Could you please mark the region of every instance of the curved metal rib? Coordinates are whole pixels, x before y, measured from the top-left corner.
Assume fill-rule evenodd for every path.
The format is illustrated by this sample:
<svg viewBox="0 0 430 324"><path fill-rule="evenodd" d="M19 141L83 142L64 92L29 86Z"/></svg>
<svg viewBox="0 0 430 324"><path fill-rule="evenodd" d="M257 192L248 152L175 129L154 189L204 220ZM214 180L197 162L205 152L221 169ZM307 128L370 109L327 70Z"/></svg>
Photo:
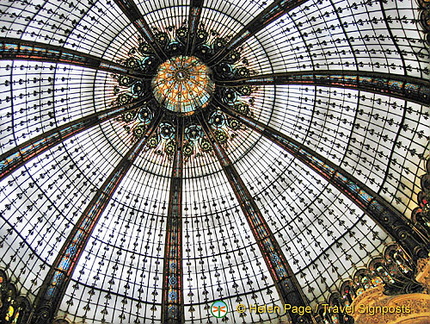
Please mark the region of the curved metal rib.
<svg viewBox="0 0 430 324"><path fill-rule="evenodd" d="M0 38L0 60L17 60L36 61L58 63L65 63L89 68L98 70L102 70L117 74L126 75L134 78L139 77L145 77L142 73L130 69L120 64L91 55L82 53L78 51L67 49L63 47L45 44L43 43L11 38Z"/></svg>
<svg viewBox="0 0 430 324"><path fill-rule="evenodd" d="M184 322L183 288L182 279L182 197L183 172L183 154L182 150L183 138L183 128L178 124L176 138L176 150L173 160L172 174L170 182L170 189L166 231L165 249L163 275L162 317L162 323L175 324Z"/></svg>
<svg viewBox="0 0 430 324"><path fill-rule="evenodd" d="M295 306L310 307L304 294L288 262L271 230L249 191L224 149L217 141L215 136L204 119L200 117L200 122L213 147L216 156L233 190L259 248L281 298L283 303ZM308 314L300 315L289 311L289 314L292 319L292 323L316 323L316 320Z"/></svg>
<svg viewBox="0 0 430 324"><path fill-rule="evenodd" d="M276 0L270 5L266 8L249 23L235 35L233 37L226 45L223 49L214 55L208 63L210 65L214 65L220 62L228 53L242 44L247 40L263 29L271 23L293 9L306 2L308 0Z"/></svg>
<svg viewBox="0 0 430 324"><path fill-rule="evenodd" d="M275 143L316 172L339 190L350 199L370 217L383 229L400 244L411 257L416 260L427 256L430 250L429 240L421 233L419 229L415 228L410 221L394 208L380 196L352 175L311 149L286 135L281 133L273 128L254 119L232 110L224 105L218 102L218 106L227 114L237 119L250 128L264 136L268 139Z"/></svg>
<svg viewBox="0 0 430 324"><path fill-rule="evenodd" d="M167 60L167 56L163 50L157 42L155 37L151 29L141 13L139 9L133 0L114 0L114 1L135 27L144 39L151 47L160 60L163 61Z"/></svg>
<svg viewBox="0 0 430 324"><path fill-rule="evenodd" d="M23 165L36 156L60 143L74 135L110 119L120 116L123 113L127 111L132 110L140 106L144 100L141 100L137 102L112 108L95 113L70 122L41 134L0 155L0 181L2 180L18 168Z"/></svg>
<svg viewBox="0 0 430 324"><path fill-rule="evenodd" d="M74 271L89 239L103 212L121 181L128 171L158 125L161 119L161 114L158 114L153 120L146 132L132 147L122 159L105 181L86 208L63 245L57 257L51 267L37 295L35 303L34 312L31 319L31 323L43 324L51 322L55 315L63 298Z"/></svg>
<svg viewBox="0 0 430 324"><path fill-rule="evenodd" d="M426 105L430 105L430 81L408 76L376 72L361 71L329 70L322 70L320 71L311 71L289 72L270 74L252 76L224 81L220 81L216 82L218 86L233 87L238 87L246 85L277 85L300 84L350 88L367 91L374 93L383 94L420 103Z"/></svg>
<svg viewBox="0 0 430 324"><path fill-rule="evenodd" d="M190 3L189 10L188 25L187 44L186 51L186 55L191 55L193 54L196 42L197 32L202 12L202 8L203 6L204 0L191 0Z"/></svg>

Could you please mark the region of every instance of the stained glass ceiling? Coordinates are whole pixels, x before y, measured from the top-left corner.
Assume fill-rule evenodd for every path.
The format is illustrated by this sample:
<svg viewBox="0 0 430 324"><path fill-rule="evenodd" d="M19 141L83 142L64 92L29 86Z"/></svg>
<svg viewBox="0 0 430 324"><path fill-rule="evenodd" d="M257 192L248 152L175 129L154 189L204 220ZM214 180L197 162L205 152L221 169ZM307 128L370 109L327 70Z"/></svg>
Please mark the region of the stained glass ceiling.
<svg viewBox="0 0 430 324"><path fill-rule="evenodd" d="M296 288L297 299L313 307L328 301L331 294L395 240L397 234L381 227L366 201L368 196L391 213L409 221L415 208L428 152L429 126L429 45L420 19L423 3L415 1L268 1L80 1L5 1L0 4L0 170L0 243L3 251L0 265L23 296L48 315L75 323L173 323L258 322L277 323L285 318L275 313L232 312L219 320L210 313L211 303L222 299L232 311L239 304L279 304L287 301L281 286L286 279Z"/></svg>

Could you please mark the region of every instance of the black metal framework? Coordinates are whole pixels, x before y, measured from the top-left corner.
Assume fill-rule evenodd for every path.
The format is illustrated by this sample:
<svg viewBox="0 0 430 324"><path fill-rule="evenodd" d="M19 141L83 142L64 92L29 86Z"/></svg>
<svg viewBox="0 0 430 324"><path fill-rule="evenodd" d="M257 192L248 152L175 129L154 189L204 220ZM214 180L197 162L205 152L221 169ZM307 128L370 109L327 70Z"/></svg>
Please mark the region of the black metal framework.
<svg viewBox="0 0 430 324"><path fill-rule="evenodd" d="M9 64L0 85L0 105L6 106L0 117L2 138L10 144L0 155L1 205L0 245L8 247L6 267L24 282L22 286L30 292L40 287L33 319L42 323L54 317L62 302L63 312L87 319L112 316L112 321L177 323L210 319L210 302L225 296L231 303L257 300L272 301L280 297L282 302L304 307L325 296L311 292L330 269L336 278L353 275L328 266L318 270L318 262L332 251L340 259L350 254L341 249L341 239L359 228L367 217L355 214L356 204L405 249L414 260L428 254L428 198L428 173L424 178L412 220L424 226L413 224L380 196L385 184L400 176L404 178L393 191L413 195L416 181L397 170L395 154L390 155L378 194L320 152L249 116L281 113L275 103L285 98L311 126L301 133L302 121L287 116L284 122L308 140L312 134L321 147L327 142L354 148L353 126L340 129L342 120L377 119L368 133L383 138L389 126L399 124L391 153L406 147L408 157L399 163L398 169L409 170L421 147L403 143L411 131L410 142L416 144L427 135L422 127L428 117L423 108L429 104L428 58L414 29L417 17L404 14L405 8L372 3L278 0L271 3L222 0L216 9L211 1L193 0L183 6L152 7L150 1L117 0L110 2L76 1L63 6L48 0L42 6L21 2L0 5L2 16L10 8L23 8L9 13L1 33L0 64ZM150 82L158 63L182 55L194 56L212 68L216 89L211 100L222 99L224 116L211 104L187 117L166 111L158 101L148 110L137 102L125 104L152 91ZM272 183L264 183L257 168L248 172L257 179L249 182L239 173L243 151L261 152L249 129L263 135L266 145L276 144L328 181L327 187L313 185L309 174L293 176L293 165L282 164L283 152L273 156L282 170L278 175L275 164L266 163L267 178L276 173ZM333 215L327 200L336 205L336 195L330 195L331 184L355 203L339 205L350 209L350 216ZM234 231L234 213L240 205L253 234ZM270 213L278 213L281 224L301 240L302 233L310 243L306 246L287 239ZM294 219L307 216L318 231L294 232ZM265 208L258 200L265 194L275 194L282 188L282 199ZM101 80L85 75L77 66L108 73L115 77ZM102 175L108 157L119 153L122 158L111 173ZM359 251L381 252L381 245L360 246L354 266L368 257ZM107 14L120 8L130 22L111 22ZM331 127L332 110L317 114L330 106L339 106L339 125ZM305 182L300 195L294 195L285 181ZM248 116L232 109L236 101L250 104ZM115 99L123 104L93 114L94 110ZM316 268L313 284L307 283L305 268ZM65 124L40 134L51 123L47 116ZM401 106L404 110L401 121L387 114ZM237 265L226 258L219 267L215 258L225 255L238 258ZM253 250L260 250L265 264L255 263ZM154 125L146 128L155 110L162 112ZM370 225L357 238L378 234ZM333 238L330 226L336 227L339 220L340 237ZM273 281L259 278L267 267ZM237 200L220 190L230 186ZM76 43L83 52L66 49ZM132 179L121 190L125 174ZM81 108L72 97L87 101ZM93 188L97 191L93 199L86 201ZM179 13L179 23L167 15ZM350 228L342 224L355 217ZM50 45L56 42L69 44L65 47ZM70 220L75 214L81 218L72 224ZM296 255L290 254L290 247L300 250ZM306 250L314 245L317 256ZM215 134L211 128L214 123L220 125ZM109 127L93 127L106 121ZM322 126L321 132L314 131L313 125ZM108 218L100 216L112 207ZM287 90L282 85L301 85ZM13 173L25 164L26 171ZM106 54L116 61L100 59ZM335 142L347 128L345 138ZM244 319L266 320L246 315ZM11 143L23 143L10 150ZM76 66L66 72L64 65ZM261 87L254 98L253 88ZM131 140L137 142L129 152ZM137 159L136 171L130 174ZM146 142L147 150L139 154ZM19 61L31 62L24 66Z"/></svg>
<svg viewBox="0 0 430 324"><path fill-rule="evenodd" d="M284 85L293 84L338 87L357 89L404 99L426 105L430 105L430 82L420 78L376 72L331 70L328 71L321 70L317 71L305 71L295 72L275 73L264 75L256 75L217 82L218 86L233 87L267 85Z"/></svg>
<svg viewBox="0 0 430 324"><path fill-rule="evenodd" d="M260 133L284 149L339 189L347 196L359 207L365 212L402 246L415 261L420 258L424 258L428 255L430 248L430 242L420 230L376 193L363 183L347 172L323 156L286 135L281 133L273 128L254 119L227 108L227 107L217 102L224 112L236 118L252 129Z"/></svg>
<svg viewBox="0 0 430 324"><path fill-rule="evenodd" d="M21 60L56 63L65 63L73 65L81 66L93 69L106 71L111 73L129 76L134 78L139 77L143 77L142 73L123 65L91 55L57 46L26 40L10 38L0 38L0 60Z"/></svg>
<svg viewBox="0 0 430 324"><path fill-rule="evenodd" d="M73 228L45 278L36 298L34 312L29 320L32 323L44 324L53 320L57 312L59 306L63 298L72 275L87 244L89 239L103 212L106 208L122 180L129 170L133 163L146 145L148 140L156 129L161 119L161 114L157 114L152 121L145 134L143 134L140 140L136 141L120 162L110 174L104 182L90 202Z"/></svg>
<svg viewBox="0 0 430 324"><path fill-rule="evenodd" d="M114 0L115 2L130 21L136 28L141 35L153 50L155 55L161 60L163 61L168 58L161 47L157 41L156 37L145 19L137 6L133 0Z"/></svg>
<svg viewBox="0 0 430 324"><path fill-rule="evenodd" d="M220 144L205 120L201 117L200 122L214 149L215 154L234 192L241 209L245 216L260 249L278 291L284 304L289 304L293 306L307 308L308 312L303 315L288 311L293 323L316 323L315 319L310 315L309 309L311 309L286 258L281 249L278 242L274 236L262 214L233 164L223 148Z"/></svg>
<svg viewBox="0 0 430 324"><path fill-rule="evenodd" d="M142 104L143 100L135 103L122 105L92 114L70 122L41 134L0 155L0 180L6 177L11 173L38 155L55 146L61 143L67 139L79 133L110 119L118 117L128 111L138 108Z"/></svg>

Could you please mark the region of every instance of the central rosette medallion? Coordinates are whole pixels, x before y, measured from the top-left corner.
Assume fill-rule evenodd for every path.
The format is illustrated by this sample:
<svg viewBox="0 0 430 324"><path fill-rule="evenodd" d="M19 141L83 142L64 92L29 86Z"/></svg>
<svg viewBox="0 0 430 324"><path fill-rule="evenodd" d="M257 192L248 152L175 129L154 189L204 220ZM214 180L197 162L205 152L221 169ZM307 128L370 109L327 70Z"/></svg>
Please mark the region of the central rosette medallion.
<svg viewBox="0 0 430 324"><path fill-rule="evenodd" d="M212 94L216 86L211 79L211 70L197 58L193 56L176 56L166 61L159 66L156 76L152 80L153 94L158 102L164 107L170 111L182 114L191 114L197 109L206 107L209 103Z"/></svg>

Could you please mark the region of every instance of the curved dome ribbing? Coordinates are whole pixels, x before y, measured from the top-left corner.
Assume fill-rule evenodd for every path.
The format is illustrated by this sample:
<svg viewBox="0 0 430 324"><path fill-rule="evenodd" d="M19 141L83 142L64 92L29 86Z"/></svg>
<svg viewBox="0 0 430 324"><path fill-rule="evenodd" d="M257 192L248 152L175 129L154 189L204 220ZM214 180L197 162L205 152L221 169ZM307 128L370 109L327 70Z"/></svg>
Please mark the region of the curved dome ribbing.
<svg viewBox="0 0 430 324"><path fill-rule="evenodd" d="M238 304L280 304L282 299L249 220L228 173L229 167L237 172L286 259L311 307L327 301L330 294L394 240L337 187L309 166L236 117L240 114L279 131L342 168L383 198L394 210L410 218L416 204L429 147L428 102L429 49L418 21L420 7L416 1L370 1L366 2L318 0L304 1L265 25L223 57L212 58L271 4L264 1L204 1L194 44L186 46L190 7L190 1L134 1L156 38L152 45L114 1L47 1L4 2L0 4L2 55L0 62L0 155L5 156L31 139L41 139L31 145L35 154L0 180L0 243L3 251L0 267L8 273L20 291L33 303L41 286L74 229L102 188L106 189L105 209L87 231L91 232L59 306L58 314L72 321L94 323L161 323L163 316L163 286L171 210L176 176L180 184L180 241L184 321L195 323L217 322L208 309L214 301L222 300L232 309ZM180 70L159 82L153 78L165 56L176 58L196 56L206 70L203 76ZM45 49L63 50L62 56L46 55L40 50L16 56L5 44L12 39ZM228 323L277 321L281 318L278 314L228 313ZM170 93L169 88L189 81L186 97ZM116 190L103 183L120 167L123 172L111 181ZM216 142L232 162L226 166L219 157ZM36 152L35 146L56 143L44 151ZM181 175L174 173L180 163Z"/></svg>

